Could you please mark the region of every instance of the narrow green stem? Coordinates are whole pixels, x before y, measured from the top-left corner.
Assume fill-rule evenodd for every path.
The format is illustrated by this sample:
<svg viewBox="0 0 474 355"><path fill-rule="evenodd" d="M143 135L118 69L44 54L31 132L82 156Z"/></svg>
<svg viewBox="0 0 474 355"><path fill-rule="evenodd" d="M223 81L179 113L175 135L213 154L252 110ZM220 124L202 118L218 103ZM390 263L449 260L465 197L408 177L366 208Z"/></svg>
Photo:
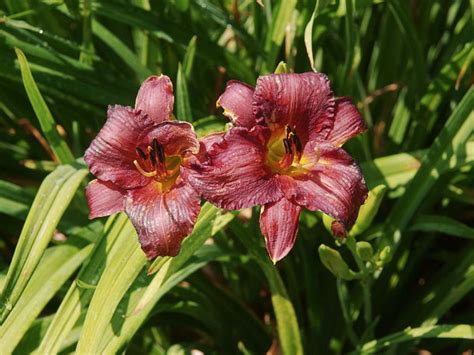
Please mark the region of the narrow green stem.
<svg viewBox="0 0 474 355"><path fill-rule="evenodd" d="M364 318L367 326L371 328L372 322L372 313L371 292L371 279L369 275L368 277L362 280L361 282L363 290L364 310ZM372 330L369 334L372 339Z"/></svg>
<svg viewBox="0 0 474 355"><path fill-rule="evenodd" d="M82 63L91 64L92 62L92 54L94 50L92 39L92 19L91 0L84 0L83 5L83 33L82 50L80 56L80 60Z"/></svg>
<svg viewBox="0 0 474 355"><path fill-rule="evenodd" d="M349 236L346 241L346 244L353 256L360 271L362 272L363 276L361 280L361 284L363 291L364 313L364 319L367 327L371 327L372 323L372 315L371 292L371 285L372 277L370 272L366 266L365 263L356 252L356 242L353 237ZM374 332L370 331L369 335L371 339Z"/></svg>
<svg viewBox="0 0 474 355"><path fill-rule="evenodd" d="M347 300L348 299L347 294L347 290L343 280L341 279L337 279L337 290L342 312L346 327L349 339L354 346L354 347L358 347L360 342L355 332L354 332L352 320L348 307Z"/></svg>

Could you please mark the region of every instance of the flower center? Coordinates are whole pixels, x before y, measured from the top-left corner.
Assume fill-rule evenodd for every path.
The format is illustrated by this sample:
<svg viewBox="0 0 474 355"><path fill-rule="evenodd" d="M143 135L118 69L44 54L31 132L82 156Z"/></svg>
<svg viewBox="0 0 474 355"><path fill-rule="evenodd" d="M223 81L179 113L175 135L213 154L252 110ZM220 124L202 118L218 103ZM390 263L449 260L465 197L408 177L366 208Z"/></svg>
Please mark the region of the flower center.
<svg viewBox="0 0 474 355"><path fill-rule="evenodd" d="M300 161L302 154L302 150L303 148L300 140L295 131L295 128L287 125L285 130L279 130L270 140L267 146L268 151L267 154L267 165L276 173L290 174L295 173L300 169Z"/></svg>
<svg viewBox="0 0 474 355"><path fill-rule="evenodd" d="M138 147L136 149L137 158L133 162L136 168L143 176L153 178L162 185L172 186L176 180L179 174L181 159L179 156L166 156L164 148L155 138L152 142L152 144L145 147L145 149Z"/></svg>

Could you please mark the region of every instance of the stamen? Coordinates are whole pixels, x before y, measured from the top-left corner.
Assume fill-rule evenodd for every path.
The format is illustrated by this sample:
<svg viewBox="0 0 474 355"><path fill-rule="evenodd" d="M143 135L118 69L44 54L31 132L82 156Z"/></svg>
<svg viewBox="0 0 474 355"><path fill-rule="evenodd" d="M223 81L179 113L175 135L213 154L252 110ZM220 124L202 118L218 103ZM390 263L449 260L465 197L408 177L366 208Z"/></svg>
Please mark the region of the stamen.
<svg viewBox="0 0 474 355"><path fill-rule="evenodd" d="M148 172L143 169L140 165L137 160L134 160L133 162L138 171L144 176L147 177L153 177L157 175L157 173L156 171Z"/></svg>
<svg viewBox="0 0 474 355"><path fill-rule="evenodd" d="M153 167L156 167L157 162L156 159L156 153L154 149L151 149L150 154L150 159Z"/></svg>
<svg viewBox="0 0 474 355"><path fill-rule="evenodd" d="M153 142L154 149L157 153L158 161L159 159L160 163L164 163L165 161L165 154L164 149L162 145L158 143L156 139L154 139Z"/></svg>
<svg viewBox="0 0 474 355"><path fill-rule="evenodd" d="M297 153L299 153L299 155L302 151L302 145L300 140L296 134L293 134L291 138L292 138L292 142L294 143Z"/></svg>
<svg viewBox="0 0 474 355"><path fill-rule="evenodd" d="M158 153L159 148L158 147L159 144L156 138L154 138L152 142L152 146L156 153L157 151Z"/></svg>
<svg viewBox="0 0 474 355"><path fill-rule="evenodd" d="M290 141L286 138L284 138L283 141L286 153L287 154L291 154L291 145Z"/></svg>
<svg viewBox="0 0 474 355"><path fill-rule="evenodd" d="M136 150L137 153L142 160L147 160L147 157L143 150L141 148L137 147Z"/></svg>

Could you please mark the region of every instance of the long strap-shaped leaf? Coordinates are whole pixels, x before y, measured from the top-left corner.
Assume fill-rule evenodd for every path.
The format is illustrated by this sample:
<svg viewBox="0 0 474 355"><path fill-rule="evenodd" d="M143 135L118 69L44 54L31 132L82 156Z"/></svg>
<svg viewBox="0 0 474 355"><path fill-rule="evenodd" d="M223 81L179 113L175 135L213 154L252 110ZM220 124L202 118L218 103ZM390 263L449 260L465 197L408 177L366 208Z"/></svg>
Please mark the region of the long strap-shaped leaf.
<svg viewBox="0 0 474 355"><path fill-rule="evenodd" d="M421 161L421 166L416 175L408 186L406 191L393 207L387 223L388 229L387 238L382 241L394 247L398 245L400 233L407 227L409 222L414 215L417 209L440 175L440 172L445 171L449 168L459 166L459 157L464 154L466 157L467 141L474 129L474 113L472 109L474 106L474 88L471 87L450 117L442 130L427 153Z"/></svg>
<svg viewBox="0 0 474 355"><path fill-rule="evenodd" d="M270 287L272 304L274 309L277 325L278 335L283 354L294 355L303 355L303 347L297 319L294 307L290 299L284 283L278 271L271 262L268 256L260 246L257 241L257 233L248 233L248 231L244 230L241 224L234 223L230 227L239 235L240 239L245 245L249 252L255 259L261 268Z"/></svg>
<svg viewBox="0 0 474 355"><path fill-rule="evenodd" d="M55 121L35 82L28 64L26 57L20 49L16 49L16 52L20 66L23 82L28 96L40 124L42 130L56 158L59 162L65 164L74 162L74 157L69 148L57 131Z"/></svg>
<svg viewBox="0 0 474 355"><path fill-rule="evenodd" d="M79 353L85 352L92 353L116 353L136 332L146 319L156 303L166 291L182 279L181 277L174 278L174 276L213 233L227 224L232 218L220 218L217 229L214 221L218 213L218 209L208 203L203 206L197 223L191 236L185 239L179 255L173 258L162 258L158 272L149 283L147 287L143 289L143 281L136 279L132 285L127 281L123 280L118 283L124 285L124 287L112 285L113 289L109 288L105 290L101 297L106 297L107 308L99 310L94 319L95 323L84 324L83 331L77 349ZM116 334L113 330L110 323L112 318L117 311L116 299L120 300L124 294L125 285L129 290L141 283L141 292L127 300L128 306L127 317L121 319L120 334ZM92 338L97 334L101 334L100 344ZM100 292L102 278L97 288L96 293ZM141 268L136 272L128 269L129 273L133 272L136 277ZM95 294L88 313L92 311ZM109 303L114 305L113 309L108 308ZM94 341L94 344L90 345L88 341ZM86 327L91 327L85 334ZM105 270L104 275L109 271ZM118 289L120 293L115 290Z"/></svg>
<svg viewBox="0 0 474 355"><path fill-rule="evenodd" d="M404 194L393 207L386 223L385 236L380 240L381 248L388 244L392 249L392 254L401 244L408 245L410 238L406 233L405 238L401 238L403 232L405 232L417 210L441 174L447 170L457 168L466 162L470 154L468 140L474 129L474 112L472 108L474 104L474 88L471 87L451 115L443 128L426 154L421 161L421 165L414 177L408 185ZM390 298L382 295L394 288L396 284L391 287L387 287L391 279L403 269L408 259L404 258L396 263L392 262L382 272L376 287L379 299ZM399 248L409 252L409 248Z"/></svg>
<svg viewBox="0 0 474 355"><path fill-rule="evenodd" d="M83 330L76 349L78 354L97 354L100 346L101 336L104 332L110 321L120 301L124 295L145 265L146 258L135 235L131 233L128 237L128 246L120 248L114 249L114 252L106 256L112 260L106 267L103 272L92 298L83 326Z"/></svg>
<svg viewBox="0 0 474 355"><path fill-rule="evenodd" d="M0 299L0 324L4 321L18 300L40 260L62 215L69 204L81 182L87 173L87 169L78 169L69 165L59 167L44 180L39 189L24 225L10 266Z"/></svg>
<svg viewBox="0 0 474 355"><path fill-rule="evenodd" d="M392 334L380 339L371 341L363 345L360 353L364 354L368 354L377 352L385 347L393 345L401 342L410 341L421 338L436 338L467 339L471 340L474 339L474 325L462 324L456 325L442 325L430 326L415 328L409 328L400 332Z"/></svg>
<svg viewBox="0 0 474 355"><path fill-rule="evenodd" d="M182 250L178 256L174 258L168 258L163 262L161 267L142 294L133 301L128 301L131 303L130 312L123 321L120 334L115 334L110 326L106 333L102 344L101 351L107 354L117 353L134 335L145 321L155 305L164 294L181 280L185 275L178 276L186 263L204 243L208 238L226 225L232 219L231 215L218 219L218 209L207 202L201 209L200 216L194 230L193 234L183 242ZM202 260L197 260L197 264L202 263Z"/></svg>
<svg viewBox="0 0 474 355"><path fill-rule="evenodd" d="M52 321L37 351L40 354L46 354L57 353L82 313L86 310L92 297L95 288L103 271L103 270L115 260L107 256L113 254L122 249L127 249L130 242L130 235L134 233L133 228L125 214L118 214L109 218L105 227L104 232L96 243L92 255L79 274L76 280L71 285Z"/></svg>
<svg viewBox="0 0 474 355"><path fill-rule="evenodd" d="M13 310L0 328L0 348L3 353L7 354L12 352L35 319L46 305L77 268L78 268L92 250L92 245L87 246L81 250L79 245L71 245L63 245L49 249L45 254L41 262L36 269L32 277Z"/></svg>

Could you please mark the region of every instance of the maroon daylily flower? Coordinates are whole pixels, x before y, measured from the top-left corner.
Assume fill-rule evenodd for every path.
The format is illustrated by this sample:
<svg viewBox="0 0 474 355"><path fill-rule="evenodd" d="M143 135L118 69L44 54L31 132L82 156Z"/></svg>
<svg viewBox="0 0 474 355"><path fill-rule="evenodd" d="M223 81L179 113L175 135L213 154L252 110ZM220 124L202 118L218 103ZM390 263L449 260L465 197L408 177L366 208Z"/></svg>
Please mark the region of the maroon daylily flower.
<svg viewBox="0 0 474 355"><path fill-rule="evenodd" d="M333 233L341 235L354 224L361 204L365 201L367 194L366 184L359 168L354 161L340 146L352 137L367 129L358 111L348 98L335 99L326 76L319 73L298 74L274 74L260 77L255 89L239 81L230 81L217 103L236 127L229 130L221 139L214 142L207 152L208 160L202 164L196 164L190 181L204 197L221 208L239 209L261 204L260 226L265 238L268 251L273 261L278 261L288 253L294 244L297 232L299 216L303 208L322 211L336 219L333 225Z"/></svg>
<svg viewBox="0 0 474 355"><path fill-rule="evenodd" d="M186 122L170 121L174 101L172 83L167 76L151 76L143 83L137 95L135 109L121 106L109 106L107 122L92 142L84 155L84 159L97 179L90 182L86 189L90 211L89 218L93 218L110 215L124 210L136 228L142 248L149 259L163 255L175 256L179 251L182 239L191 233L200 209L200 197L187 180L189 163L199 150L199 144L192 125Z"/></svg>

